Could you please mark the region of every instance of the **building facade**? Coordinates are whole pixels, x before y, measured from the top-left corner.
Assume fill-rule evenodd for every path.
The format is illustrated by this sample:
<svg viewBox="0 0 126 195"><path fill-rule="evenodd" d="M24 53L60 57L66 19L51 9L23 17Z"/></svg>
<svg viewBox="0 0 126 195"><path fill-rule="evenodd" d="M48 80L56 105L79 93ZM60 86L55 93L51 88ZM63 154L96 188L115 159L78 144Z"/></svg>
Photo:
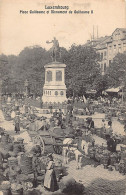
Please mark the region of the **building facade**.
<svg viewBox="0 0 126 195"><path fill-rule="evenodd" d="M126 28L117 28L112 34L111 36L107 36L103 37L100 38L95 40L95 39L90 42L90 45L92 45L100 55L100 60L99 62L101 70L101 74L104 75L106 71L107 67L109 67L112 62L114 57L119 53L124 53L126 50Z"/></svg>

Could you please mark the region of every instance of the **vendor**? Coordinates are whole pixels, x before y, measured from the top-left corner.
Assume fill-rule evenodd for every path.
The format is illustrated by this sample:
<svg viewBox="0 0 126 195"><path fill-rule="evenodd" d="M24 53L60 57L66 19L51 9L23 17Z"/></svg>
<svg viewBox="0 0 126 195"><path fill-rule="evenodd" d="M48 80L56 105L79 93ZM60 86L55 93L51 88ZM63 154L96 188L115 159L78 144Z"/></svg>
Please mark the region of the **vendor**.
<svg viewBox="0 0 126 195"><path fill-rule="evenodd" d="M102 119L101 126L103 128L105 128L106 124L105 123L105 119Z"/></svg>
<svg viewBox="0 0 126 195"><path fill-rule="evenodd" d="M108 121L108 126L112 127L112 122L111 117Z"/></svg>
<svg viewBox="0 0 126 195"><path fill-rule="evenodd" d="M89 129L91 129L89 130L94 129L94 122L91 117L91 120L89 124Z"/></svg>
<svg viewBox="0 0 126 195"><path fill-rule="evenodd" d="M46 169L46 171L44 181L44 188L49 191L53 192L58 190L59 189L57 181L56 176L54 169L54 163L53 159L52 154L50 154L47 156L51 159L50 160Z"/></svg>
<svg viewBox="0 0 126 195"><path fill-rule="evenodd" d="M102 119L101 126L101 127L104 133L106 130L106 124L104 119Z"/></svg>
<svg viewBox="0 0 126 195"><path fill-rule="evenodd" d="M114 139L109 136L111 135L107 135L106 137L107 143L107 149L111 152L116 152L116 143Z"/></svg>
<svg viewBox="0 0 126 195"><path fill-rule="evenodd" d="M89 130L94 129L94 120L93 122L92 117L88 117L87 119L86 117L86 122L88 126L87 127Z"/></svg>
<svg viewBox="0 0 126 195"><path fill-rule="evenodd" d="M14 120L15 130L16 133L19 133L20 131L20 119L18 114L17 114Z"/></svg>
<svg viewBox="0 0 126 195"><path fill-rule="evenodd" d="M57 118L58 117L58 113L56 109L54 113L53 111L53 118Z"/></svg>
<svg viewBox="0 0 126 195"><path fill-rule="evenodd" d="M62 118L64 114L63 113L61 110L62 109L59 109L58 118L58 126L62 126Z"/></svg>
<svg viewBox="0 0 126 195"><path fill-rule="evenodd" d="M107 128L105 129L105 133L106 135L110 135L111 136L113 132L112 125L112 123L111 118L108 122Z"/></svg>

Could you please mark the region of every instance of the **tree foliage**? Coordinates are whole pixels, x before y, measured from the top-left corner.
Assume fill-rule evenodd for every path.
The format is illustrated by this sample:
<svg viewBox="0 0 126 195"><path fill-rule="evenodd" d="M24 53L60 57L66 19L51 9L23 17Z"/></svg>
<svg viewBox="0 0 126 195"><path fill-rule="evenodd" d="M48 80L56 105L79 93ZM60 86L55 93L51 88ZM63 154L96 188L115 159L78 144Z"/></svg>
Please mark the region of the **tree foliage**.
<svg viewBox="0 0 126 195"><path fill-rule="evenodd" d="M51 50L47 51L43 48L39 46L35 46L33 47L27 47L22 50L18 56L11 55L9 56L4 55L0 55L0 67L1 77L3 81L3 91L14 92L23 92L24 88L24 84L26 79L29 81L31 92L37 93L41 95L42 91L42 88L44 84L44 76L45 74L44 65L52 61L51 54ZM82 95L85 91L93 88L97 88L97 84L101 81L100 71L98 61L98 55L92 47L88 47L72 45L68 51L62 47L60 49L60 54L57 59L57 61L67 64L65 78L66 76L66 83L69 93L73 94L74 93L78 95Z"/></svg>
<svg viewBox="0 0 126 195"><path fill-rule="evenodd" d="M84 47L80 45L78 46L72 45L69 51L65 62L66 62L67 66L66 71L66 82L68 89L73 89L75 94L79 95L83 95L85 92L85 91L93 88L93 85L96 78L100 75L100 71L98 61L98 56L93 48L89 47Z"/></svg>
<svg viewBox="0 0 126 195"><path fill-rule="evenodd" d="M117 87L122 85L126 85L126 53L121 54L120 52L119 54L117 54L113 60L113 61L109 67L107 73L106 78L107 76L108 85L112 87L114 87L112 86Z"/></svg>

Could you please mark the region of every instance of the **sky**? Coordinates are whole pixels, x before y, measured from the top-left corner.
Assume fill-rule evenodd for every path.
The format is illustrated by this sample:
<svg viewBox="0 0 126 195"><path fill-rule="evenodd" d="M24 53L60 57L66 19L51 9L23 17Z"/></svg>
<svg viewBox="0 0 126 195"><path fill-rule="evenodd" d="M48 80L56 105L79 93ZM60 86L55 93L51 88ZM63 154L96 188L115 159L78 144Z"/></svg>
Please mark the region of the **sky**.
<svg viewBox="0 0 126 195"><path fill-rule="evenodd" d="M1 0L0 3L0 54L12 55L11 54L17 55L26 47L38 45L48 50L52 45L46 43L47 40L51 41L55 37L58 39L60 46L69 49L72 44L84 44L87 40L91 39L91 35L93 34L93 25L95 38L97 35L97 25L98 27L98 37L109 35L111 35L116 28L126 28L126 12L125 0L66 0L16 0ZM39 10L48 11L48 9L45 9L45 6L58 6L69 6L68 13L71 9L72 11L76 10L89 11L93 10L93 14L74 14L76 13L68 14L30 14L21 14L20 11Z"/></svg>

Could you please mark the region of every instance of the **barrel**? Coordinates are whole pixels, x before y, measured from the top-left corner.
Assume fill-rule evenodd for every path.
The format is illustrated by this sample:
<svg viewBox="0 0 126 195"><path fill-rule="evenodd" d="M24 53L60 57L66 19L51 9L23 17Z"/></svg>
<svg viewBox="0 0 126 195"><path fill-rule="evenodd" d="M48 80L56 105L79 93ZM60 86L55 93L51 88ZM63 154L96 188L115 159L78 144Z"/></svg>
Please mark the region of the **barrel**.
<svg viewBox="0 0 126 195"><path fill-rule="evenodd" d="M5 144L9 143L8 142L9 136L8 134L3 134L1 137L1 142Z"/></svg>
<svg viewBox="0 0 126 195"><path fill-rule="evenodd" d="M3 195L10 195L10 189L5 189L3 190L2 188Z"/></svg>

